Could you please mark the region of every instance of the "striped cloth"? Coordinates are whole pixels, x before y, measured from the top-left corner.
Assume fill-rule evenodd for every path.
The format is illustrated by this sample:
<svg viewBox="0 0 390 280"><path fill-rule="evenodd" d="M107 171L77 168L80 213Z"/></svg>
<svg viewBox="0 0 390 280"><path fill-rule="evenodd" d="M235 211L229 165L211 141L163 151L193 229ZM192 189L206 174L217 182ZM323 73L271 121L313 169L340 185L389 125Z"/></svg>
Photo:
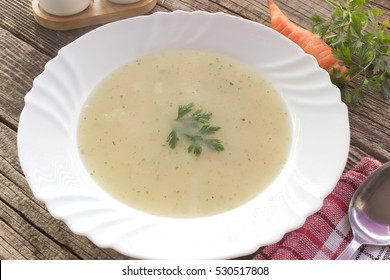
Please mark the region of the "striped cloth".
<svg viewBox="0 0 390 280"><path fill-rule="evenodd" d="M306 221L302 227L292 232L287 233L278 243L261 248L258 251L254 256L254 259L261 260L280 259L278 260L299 260L318 259L323 260L336 259L348 244L352 237L352 233L347 213L350 200L354 192L366 177L381 165L378 161L366 157L355 167L341 176L333 192L325 198L323 206L319 211L308 217ZM368 260L390 260L390 246L373 246L363 245L355 255L353 259Z"/></svg>

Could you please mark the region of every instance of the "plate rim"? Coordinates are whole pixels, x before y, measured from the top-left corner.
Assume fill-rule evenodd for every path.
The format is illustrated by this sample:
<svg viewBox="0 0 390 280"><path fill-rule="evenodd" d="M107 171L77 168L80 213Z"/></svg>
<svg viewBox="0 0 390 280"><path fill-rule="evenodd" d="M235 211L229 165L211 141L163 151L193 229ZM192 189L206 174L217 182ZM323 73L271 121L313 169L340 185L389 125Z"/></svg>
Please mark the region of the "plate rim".
<svg viewBox="0 0 390 280"><path fill-rule="evenodd" d="M275 36L279 36L279 40L285 40L290 47L294 49L294 44L273 30L266 26L252 21L220 12L212 13L201 11L190 12L178 11L172 12L157 12L151 15L143 16L136 18L122 20L99 27L91 31L80 37L68 45L61 48L57 56L48 62L44 70L34 81L33 87L26 96L25 100L26 104L20 117L18 137L17 139L20 164L28 182L35 196L46 204L51 215L65 222L75 233L86 236L92 240L95 244L101 247L111 247L123 254L134 257L146 259L155 258L166 258L161 253L157 254L143 253L141 249L137 247L137 251L131 252L127 249L123 249L121 242L107 242L107 232L97 232L93 229L79 229L70 216L61 212L66 206L59 207L54 203L59 203L58 200L52 200L57 194L49 193L43 193L37 185L36 170L31 171L31 163L32 159L26 160L29 157L25 147L30 145L26 139L28 130L25 123L31 111L31 104L37 103L34 99L33 94L43 87L41 80L46 78L58 60L66 61L69 51L76 47L88 38L98 37L103 33L122 26L124 27L135 23L133 22L152 21L159 17L163 19L177 17L207 17L212 22L218 20L216 17L222 18L235 23L246 24L257 26L270 32ZM344 110L344 117L343 130L347 139L343 139L345 147L343 155L340 155L340 161L337 168L338 173L334 175L333 181L334 185L323 190L321 194L316 194L323 198L330 193L342 172L347 160L349 148L349 131L348 110L341 100L329 100L324 100L331 103L337 104L339 110ZM206 253L202 256L198 252L194 258L232 258L253 253L258 247L265 245L258 241L257 244L252 235L251 244L244 242L241 251L234 252L229 250L210 253ZM287 225L283 228L288 231L295 229L302 225L306 217L319 209L322 205L322 199L321 202L317 201L308 209L300 210L306 213L292 225ZM191 219L191 223L201 221L206 219L210 221L228 215L231 211L224 213L212 217L200 218L196 220ZM301 52L299 58L311 65L315 63L314 58ZM315 68L315 72L325 79L327 74L323 69ZM158 220L169 223L173 222L176 223L177 219L159 217ZM273 238L273 242L280 240L285 232L281 232ZM330 80L327 75L328 85L336 91L335 85L329 85ZM82 190L77 190L81 192L76 195L82 196L87 194ZM179 258L182 256L175 256L171 254L168 258ZM294 169L293 163L289 163L288 168ZM140 228L146 225L142 223L136 225ZM192 258L190 253L182 258ZM72 62L65 62L70 64L66 67L72 68ZM83 87L82 82L75 87ZM187 225L187 221L183 221L182 225ZM302 125L295 122L295 126ZM302 100L294 100L298 103ZM98 200L96 205L100 205ZM120 209L124 209L122 205ZM226 244L230 244L227 240Z"/></svg>

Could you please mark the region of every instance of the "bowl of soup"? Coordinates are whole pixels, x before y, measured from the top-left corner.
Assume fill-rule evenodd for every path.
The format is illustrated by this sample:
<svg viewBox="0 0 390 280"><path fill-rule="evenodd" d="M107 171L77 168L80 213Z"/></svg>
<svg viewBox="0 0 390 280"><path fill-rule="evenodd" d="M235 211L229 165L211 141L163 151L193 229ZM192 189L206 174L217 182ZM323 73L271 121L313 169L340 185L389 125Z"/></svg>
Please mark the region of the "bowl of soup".
<svg viewBox="0 0 390 280"><path fill-rule="evenodd" d="M348 153L349 139L348 113L337 88L331 84L328 73L319 68L314 58L306 54L296 45L264 25L221 13L175 11L171 13L157 13L107 24L81 37L62 49L35 80L33 87L25 99L26 104L21 115L18 136L19 157L24 173L35 196L45 203L53 216L64 221L76 233L86 236L99 246L112 248L131 257L147 259L226 259L251 254L260 247L277 242L286 233L301 226L307 217L319 209L325 196L331 192L344 168Z"/></svg>

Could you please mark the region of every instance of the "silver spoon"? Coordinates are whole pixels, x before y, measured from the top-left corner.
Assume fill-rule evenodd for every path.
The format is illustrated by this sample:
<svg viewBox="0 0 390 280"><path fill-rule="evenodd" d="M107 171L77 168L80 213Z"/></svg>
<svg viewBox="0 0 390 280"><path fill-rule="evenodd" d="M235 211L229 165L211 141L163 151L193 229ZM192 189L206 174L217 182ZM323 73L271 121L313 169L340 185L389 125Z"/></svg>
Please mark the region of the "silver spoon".
<svg viewBox="0 0 390 280"><path fill-rule="evenodd" d="M371 174L366 179L355 192L350 203L348 213L349 218L353 234L353 239L337 259L345 260L347 259L351 259L360 246L364 244L375 245L390 245L390 162L387 162Z"/></svg>

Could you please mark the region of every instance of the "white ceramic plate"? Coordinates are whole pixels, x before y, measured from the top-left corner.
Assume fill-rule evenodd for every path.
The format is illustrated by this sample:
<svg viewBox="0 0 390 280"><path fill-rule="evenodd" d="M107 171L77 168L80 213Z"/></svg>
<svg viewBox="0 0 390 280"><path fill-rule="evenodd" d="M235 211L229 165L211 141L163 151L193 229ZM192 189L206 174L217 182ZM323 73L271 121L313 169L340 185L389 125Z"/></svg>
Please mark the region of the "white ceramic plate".
<svg viewBox="0 0 390 280"><path fill-rule="evenodd" d="M86 236L99 246L113 248L122 253L137 258L168 259L224 259L250 254L260 247L279 241L285 233L302 225L307 216L319 209L325 196L331 192L344 168L348 153L349 141L349 126L346 106L340 100L340 94L337 88L331 84L328 74L318 66L314 58L305 54L293 43L267 27L250 21L220 13L213 14L202 12L189 13L177 11L172 13L158 13L117 22L103 26L87 34L60 50L59 55L48 63L43 73L36 78L32 89L25 98L26 105L20 118L18 145L20 160L25 175L35 196L45 203L53 216L64 221L76 233ZM111 72L126 63L146 55L163 51L193 49L217 52L233 57L251 65L270 81L286 101L292 118L293 130L293 141L290 156L285 167L273 183L259 196L242 206L226 213L203 218L181 219L158 217L139 212L114 200L93 181L84 167L78 154L76 134L78 118L83 104L93 88Z"/></svg>

